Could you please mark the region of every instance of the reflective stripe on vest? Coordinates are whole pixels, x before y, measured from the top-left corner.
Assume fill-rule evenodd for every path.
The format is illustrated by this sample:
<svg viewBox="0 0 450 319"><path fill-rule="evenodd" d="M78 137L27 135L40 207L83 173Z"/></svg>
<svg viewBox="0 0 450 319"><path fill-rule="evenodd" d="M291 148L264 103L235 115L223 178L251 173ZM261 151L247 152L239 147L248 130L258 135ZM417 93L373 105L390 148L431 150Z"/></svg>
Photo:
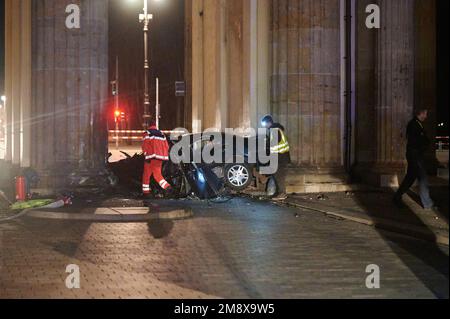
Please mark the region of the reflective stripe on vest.
<svg viewBox="0 0 450 319"><path fill-rule="evenodd" d="M289 152L290 150L290 146L287 138L284 132L280 129L273 129L272 132L272 134L276 132L279 132L281 136L281 140L278 145L270 148L271 152L273 153L280 154L284 154ZM270 138L273 139L273 136Z"/></svg>

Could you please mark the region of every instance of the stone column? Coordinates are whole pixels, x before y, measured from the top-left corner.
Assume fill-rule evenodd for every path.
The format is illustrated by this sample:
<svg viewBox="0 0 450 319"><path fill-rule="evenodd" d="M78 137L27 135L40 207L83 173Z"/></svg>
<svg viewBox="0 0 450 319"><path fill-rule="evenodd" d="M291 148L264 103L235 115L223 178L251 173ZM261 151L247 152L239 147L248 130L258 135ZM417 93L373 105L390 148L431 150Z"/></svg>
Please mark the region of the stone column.
<svg viewBox="0 0 450 319"><path fill-rule="evenodd" d="M261 118L270 112L270 78L271 66L270 51L271 42L270 38L271 20L270 16L271 4L271 0L249 0L244 1L243 14L243 77L243 114L239 126L245 128L251 127L255 129L259 127Z"/></svg>
<svg viewBox="0 0 450 319"><path fill-rule="evenodd" d="M271 65L272 61L270 56L271 52L271 41L270 37L271 21L271 0L250 0L249 3L250 26L248 52L250 52L247 57L250 61L250 89L248 93L250 102L250 126L254 128L258 128L262 117L270 112L270 87Z"/></svg>
<svg viewBox="0 0 450 319"><path fill-rule="evenodd" d="M437 7L436 0L429 0L427 1L415 1L415 68L415 93L414 104L416 108L421 107L425 107L429 109L429 117L425 125L425 129L430 137L436 136L438 122L437 113L437 71L436 66L440 67L437 63L437 26L436 22L437 16ZM436 174L438 165L436 157L436 150L434 146L429 150L427 157L427 162L430 173Z"/></svg>
<svg viewBox="0 0 450 319"><path fill-rule="evenodd" d="M219 129L226 125L226 92L224 88L226 84L225 71L226 58L224 27L225 22L226 0L187 0L186 5L186 27L188 31L186 45L186 77L188 91L186 100L187 118L193 122L186 126L196 133L208 128L215 128Z"/></svg>
<svg viewBox="0 0 450 319"><path fill-rule="evenodd" d="M105 107L107 103L108 75L108 2L103 0L33 0L33 95L32 112L33 116L32 129L32 166L40 171L43 178L43 186L54 187L77 181L84 176L98 177L104 168L107 149L107 139ZM65 24L66 16L65 9L68 4L78 4L81 11L81 29L68 29Z"/></svg>
<svg viewBox="0 0 450 319"><path fill-rule="evenodd" d="M373 139L376 114L375 109L377 93L375 87L375 73L377 55L376 52L376 46L378 31L377 29L369 29L365 27L367 15L366 10L367 5L373 4L373 0L359 0L357 3L357 14L356 43L357 47L356 64L356 81L357 85L356 96L356 143L355 147L357 164L357 169L363 166L371 165L375 157L376 148ZM366 173L358 172L357 177L366 175Z"/></svg>
<svg viewBox="0 0 450 319"><path fill-rule="evenodd" d="M379 179L376 183L382 186L389 186L398 185L398 173L403 171L405 162L406 128L408 121L413 117L414 108L414 0L379 0L382 17L382 27L378 32L376 48L377 52L376 67L376 100L375 111L376 117L373 137L376 142L376 163L373 171Z"/></svg>
<svg viewBox="0 0 450 319"><path fill-rule="evenodd" d="M270 49L269 45L270 17L270 0L188 0L186 6L186 28L188 32L186 44L187 57L186 62L187 97L186 101L187 119L191 121L194 133L206 128L222 129L227 128L247 128L251 126L257 127L261 116L268 113L269 95L269 81Z"/></svg>
<svg viewBox="0 0 450 319"><path fill-rule="evenodd" d="M309 169L316 168L323 170L341 170L343 166L342 141L342 121L340 97L341 70L340 1L334 0L307 1L301 0L274 0L272 12L272 35L273 57L272 88L272 111L278 121L286 127L291 146L292 159L294 163Z"/></svg>
<svg viewBox="0 0 450 319"><path fill-rule="evenodd" d="M200 0L186 0L185 9L186 40L185 45L185 69L186 87L185 110L186 128L190 131L196 133L201 130L201 126L198 122L202 120L203 106L203 32L203 23L202 16L204 15L203 8L203 2Z"/></svg>
<svg viewBox="0 0 450 319"><path fill-rule="evenodd" d="M222 93L222 87L225 81L224 76L224 64L223 56L225 55L224 48L224 43L225 39L223 31L223 26L225 6L228 0L204 0L203 28L204 44L203 42L204 65L203 92L204 96L203 119L203 129L214 128L220 130L226 123L226 113L224 113L225 101Z"/></svg>
<svg viewBox="0 0 450 319"><path fill-rule="evenodd" d="M227 48L228 101L228 123L231 128L242 127L249 114L248 104L244 104L244 86L247 80L247 71L244 64L244 48L245 48L244 37L246 33L246 25L244 25L244 9L245 3L241 0L227 0L227 22L226 26ZM245 52L247 54L250 52Z"/></svg>
<svg viewBox="0 0 450 319"><path fill-rule="evenodd" d="M6 103L6 108L5 113L6 117L5 140L6 145L5 154L5 160L11 163L12 159L12 111L10 97L8 96L12 94L12 59L13 55L12 44L12 12L13 8L12 4L12 0L7 0L9 1L5 1L5 94L8 99Z"/></svg>
<svg viewBox="0 0 450 319"><path fill-rule="evenodd" d="M5 3L6 14L5 29L5 42L6 46L5 63L6 69L5 94L7 98L6 105L6 160L19 167L28 167L30 163L30 102L31 96L30 92L31 82L31 0L7 0Z"/></svg>

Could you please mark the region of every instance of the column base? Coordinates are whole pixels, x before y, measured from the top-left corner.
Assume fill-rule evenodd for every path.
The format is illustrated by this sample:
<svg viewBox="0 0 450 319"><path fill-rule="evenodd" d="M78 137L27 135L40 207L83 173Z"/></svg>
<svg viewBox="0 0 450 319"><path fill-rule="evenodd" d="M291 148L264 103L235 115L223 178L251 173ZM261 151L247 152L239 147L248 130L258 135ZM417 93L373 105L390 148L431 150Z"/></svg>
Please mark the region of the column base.
<svg viewBox="0 0 450 319"><path fill-rule="evenodd" d="M341 192L351 190L350 181L350 177L343 168L339 167L332 168L304 167L300 168L296 167L292 167L288 169L286 184L286 190L288 194L314 193Z"/></svg>
<svg viewBox="0 0 450 319"><path fill-rule="evenodd" d="M36 190L35 191L41 194L47 194L45 195L55 194L62 190L70 190L79 191L106 188L115 185L116 181L114 177L104 168L100 168L98 169L78 169L62 171L61 170L49 171L50 170L42 171L38 171L40 180Z"/></svg>
<svg viewBox="0 0 450 319"><path fill-rule="evenodd" d="M399 186L402 180L406 173L406 163L394 163L390 164L360 164L355 167L353 171L352 176L355 181L360 182L373 186L385 188L395 188Z"/></svg>

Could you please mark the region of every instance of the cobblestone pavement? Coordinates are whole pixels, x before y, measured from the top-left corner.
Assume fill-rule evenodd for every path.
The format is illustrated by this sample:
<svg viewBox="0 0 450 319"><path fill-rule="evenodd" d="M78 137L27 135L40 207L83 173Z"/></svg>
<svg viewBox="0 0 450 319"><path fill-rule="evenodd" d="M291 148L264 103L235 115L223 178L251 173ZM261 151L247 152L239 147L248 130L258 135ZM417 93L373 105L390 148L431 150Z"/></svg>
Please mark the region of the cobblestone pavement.
<svg viewBox="0 0 450 319"><path fill-rule="evenodd" d="M350 220L363 223L373 222L380 228L392 230L415 237L448 244L449 225L448 222L449 211L448 202L448 187L438 187L430 189L438 208L434 210L427 210L423 209L420 203L420 198L412 192L403 198L405 206L401 209L395 206L392 200L394 193L390 190L377 190L321 194L298 194L290 195L284 203L305 209L309 208L320 212L324 212Z"/></svg>
<svg viewBox="0 0 450 319"><path fill-rule="evenodd" d="M234 199L228 203L219 205L185 201L181 203L192 207L196 215L193 219L169 222L156 222L149 224L93 224L78 222L45 221L26 218L7 224L0 224L0 298L260 298L448 298L448 249L397 235L382 232L370 227L328 218L322 215L245 199ZM65 287L66 267L69 263L79 265L81 273L81 289L70 290ZM381 268L381 290L366 289L366 267L372 263Z"/></svg>

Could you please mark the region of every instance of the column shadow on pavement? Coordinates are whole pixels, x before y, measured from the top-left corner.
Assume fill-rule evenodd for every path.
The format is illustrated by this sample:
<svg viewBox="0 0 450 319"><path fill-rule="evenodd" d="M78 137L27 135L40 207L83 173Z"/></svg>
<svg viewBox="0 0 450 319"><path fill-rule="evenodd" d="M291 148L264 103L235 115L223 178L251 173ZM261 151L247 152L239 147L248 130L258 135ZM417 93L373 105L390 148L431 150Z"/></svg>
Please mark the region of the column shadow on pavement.
<svg viewBox="0 0 450 319"><path fill-rule="evenodd" d="M77 253L79 252L79 248L82 243L84 238L92 224L91 222L78 222L74 223L70 221L58 221L56 220L52 221L35 219L33 220L29 219L24 223L22 225L31 231L36 235L36 241L41 243L49 247L54 251L60 254L70 258L78 259ZM46 227L49 231L43 232L33 231L33 227L39 229ZM53 234L51 238L44 236L49 233Z"/></svg>
<svg viewBox="0 0 450 319"><path fill-rule="evenodd" d="M152 221L147 224L149 233L154 239L162 239L168 237L172 231L174 226L174 222L171 220L155 220L153 221Z"/></svg>
<svg viewBox="0 0 450 319"><path fill-rule="evenodd" d="M157 220L150 221L147 225L149 233L154 239L162 239L168 237L172 231L174 227L174 222L171 220L161 220L157 219ZM157 212L166 212L180 207L179 203L167 200L158 200L146 200L144 203L145 206L149 207L149 214Z"/></svg>
<svg viewBox="0 0 450 319"><path fill-rule="evenodd" d="M229 271L234 278L237 284L250 299L263 299L262 295L258 291L258 290L244 272L240 270L235 261L234 255L230 253L227 248L219 238L213 234L204 236L208 239L209 244L212 246L215 251L219 253L219 256L224 265Z"/></svg>
<svg viewBox="0 0 450 319"><path fill-rule="evenodd" d="M379 233L390 245L391 249L395 252L398 257L423 284L438 298L449 298L449 288L448 284L449 278L449 258L436 243L410 239L392 232L379 230L377 227ZM435 235L410 208L407 207L402 209L396 208L393 203L389 203L393 212L398 212L407 216L414 224L427 230L425 236L435 239ZM373 209L373 205L363 193L356 193L355 196L358 203L365 211L369 212ZM410 256L413 256L429 266L446 279L442 281L436 280L436 276L433 277L419 264ZM393 190L387 191L389 198L393 198L395 194Z"/></svg>

